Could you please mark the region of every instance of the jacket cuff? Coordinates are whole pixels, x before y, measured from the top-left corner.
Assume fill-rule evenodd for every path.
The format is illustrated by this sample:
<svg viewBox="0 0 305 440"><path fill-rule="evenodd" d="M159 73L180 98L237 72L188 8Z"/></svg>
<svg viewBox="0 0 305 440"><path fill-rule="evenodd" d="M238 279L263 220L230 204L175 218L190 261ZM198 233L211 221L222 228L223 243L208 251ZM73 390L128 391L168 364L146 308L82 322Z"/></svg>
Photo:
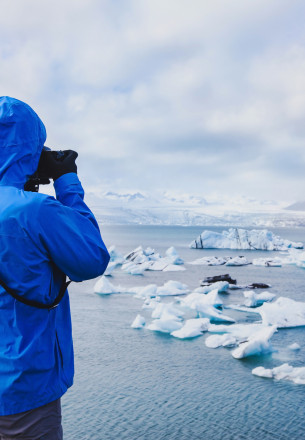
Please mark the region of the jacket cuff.
<svg viewBox="0 0 305 440"><path fill-rule="evenodd" d="M73 184L80 184L80 181L76 173L68 173L61 176L53 182L56 193L61 191L62 190L67 186Z"/></svg>

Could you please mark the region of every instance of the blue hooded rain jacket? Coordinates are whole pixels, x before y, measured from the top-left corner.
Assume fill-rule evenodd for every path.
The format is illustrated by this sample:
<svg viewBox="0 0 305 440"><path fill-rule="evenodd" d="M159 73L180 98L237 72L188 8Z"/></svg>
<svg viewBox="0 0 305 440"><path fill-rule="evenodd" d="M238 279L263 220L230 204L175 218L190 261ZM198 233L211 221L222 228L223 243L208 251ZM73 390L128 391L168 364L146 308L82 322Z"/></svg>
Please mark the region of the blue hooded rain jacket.
<svg viewBox="0 0 305 440"><path fill-rule="evenodd" d="M25 182L37 169L40 156L46 137L45 127L37 115L27 104L9 97L0 97L0 279L18 294L30 299L49 304L53 302L60 289L64 272L72 281L81 281L97 277L105 272L109 259L109 255L101 237L97 223L92 213L83 201L84 192L76 173L69 173L62 176L54 182L56 198L42 194L23 191ZM0 286L0 415L9 415L36 408L60 398L73 383L74 364L69 297L67 292L57 308L50 310L38 309L24 304L16 300Z"/></svg>

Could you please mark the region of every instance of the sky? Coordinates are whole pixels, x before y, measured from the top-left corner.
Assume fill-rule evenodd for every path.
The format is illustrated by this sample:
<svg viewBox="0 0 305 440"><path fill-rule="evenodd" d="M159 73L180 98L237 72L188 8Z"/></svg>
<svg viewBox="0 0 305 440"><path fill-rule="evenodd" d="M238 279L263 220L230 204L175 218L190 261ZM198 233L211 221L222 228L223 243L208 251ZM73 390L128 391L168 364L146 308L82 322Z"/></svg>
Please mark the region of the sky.
<svg viewBox="0 0 305 440"><path fill-rule="evenodd" d="M15 97L30 104L45 123L48 135L46 145L56 149L72 148L78 151L78 170L85 189L104 191L161 193L166 191L199 195L203 197L252 197L261 200L292 201L305 200L305 1L299 0L60 0L49 2L38 0L0 0L2 12L0 18L0 94Z"/></svg>

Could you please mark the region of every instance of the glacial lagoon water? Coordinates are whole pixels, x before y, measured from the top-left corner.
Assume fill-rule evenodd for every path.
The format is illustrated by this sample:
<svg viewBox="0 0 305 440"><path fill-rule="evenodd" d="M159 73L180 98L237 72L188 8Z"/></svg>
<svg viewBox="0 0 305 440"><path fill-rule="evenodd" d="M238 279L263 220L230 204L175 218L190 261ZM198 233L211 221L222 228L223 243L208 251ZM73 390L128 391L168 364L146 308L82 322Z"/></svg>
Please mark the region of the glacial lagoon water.
<svg viewBox="0 0 305 440"><path fill-rule="evenodd" d="M289 440L300 440L304 438L305 406L305 386L253 376L251 370L260 365L271 368L287 362L296 367L305 365L305 327L279 330L272 338L272 345L277 351L271 355L257 356L242 360L234 359L227 348L208 349L204 342L208 334L191 340L180 340L165 334L157 333L145 329L135 330L130 325L138 313L144 314L149 323L149 311L142 311L143 301L135 298L130 294L116 294L102 297L92 292L96 279L79 284L73 283L69 289L72 309L76 372L74 385L62 399L64 434L66 440L197 440ZM255 266L233 267L215 267L186 265L185 272L145 272L143 276L131 276L118 269L110 279L113 284L129 287L154 283L161 285L171 279L188 284L190 288L198 287L200 280L207 276L228 273L240 284L263 282L271 284L270 292L300 301L305 301L305 270L295 266L288 266L269 268ZM106 246L115 245L124 255L139 245L152 247L163 255L168 247L175 246L180 256L187 262L205 256L243 255L250 259L269 256L278 256L278 252L248 251L204 250L189 249L188 245L204 228L220 231L225 228L152 226L100 226ZM305 242L305 229L283 229L271 229L285 239ZM227 310L224 312L240 322L250 322L259 319L259 315ZM221 295L224 302L230 304L243 303L243 291L232 291L229 295ZM301 346L301 350L294 352L286 348L295 341Z"/></svg>

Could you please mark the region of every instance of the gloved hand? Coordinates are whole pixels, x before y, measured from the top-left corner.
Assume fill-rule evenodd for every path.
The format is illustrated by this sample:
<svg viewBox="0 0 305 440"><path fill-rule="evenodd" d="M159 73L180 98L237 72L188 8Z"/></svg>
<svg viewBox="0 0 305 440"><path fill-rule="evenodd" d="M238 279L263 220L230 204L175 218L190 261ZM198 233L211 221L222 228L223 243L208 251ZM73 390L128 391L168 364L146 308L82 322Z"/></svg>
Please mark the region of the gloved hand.
<svg viewBox="0 0 305 440"><path fill-rule="evenodd" d="M65 150L61 152L55 151L45 151L41 158L41 162L39 167L43 167L47 175L47 176L51 177L54 181L63 175L69 173L77 173L77 167L75 161L78 156L78 153L72 150Z"/></svg>

